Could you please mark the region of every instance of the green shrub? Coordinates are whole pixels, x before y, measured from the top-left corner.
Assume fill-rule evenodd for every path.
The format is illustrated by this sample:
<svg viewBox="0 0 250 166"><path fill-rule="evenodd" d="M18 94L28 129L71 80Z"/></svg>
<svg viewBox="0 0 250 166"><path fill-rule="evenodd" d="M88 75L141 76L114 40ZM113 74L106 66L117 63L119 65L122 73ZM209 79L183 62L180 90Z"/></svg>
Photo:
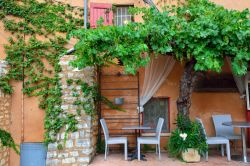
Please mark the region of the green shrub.
<svg viewBox="0 0 250 166"><path fill-rule="evenodd" d="M182 116L178 116L177 121L177 127L173 132L172 130L171 136L167 144L167 149L171 157L175 157L179 158L182 152L187 150L188 148L192 148L198 150L199 154L203 154L208 151L208 147L206 143L206 138L201 129L201 125L196 122L193 122L187 117Z"/></svg>

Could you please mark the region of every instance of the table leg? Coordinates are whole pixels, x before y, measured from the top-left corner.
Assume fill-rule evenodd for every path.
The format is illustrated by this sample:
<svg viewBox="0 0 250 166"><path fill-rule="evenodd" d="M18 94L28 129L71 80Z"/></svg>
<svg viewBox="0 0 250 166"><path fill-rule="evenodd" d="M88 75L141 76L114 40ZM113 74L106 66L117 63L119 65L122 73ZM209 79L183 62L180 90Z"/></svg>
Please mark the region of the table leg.
<svg viewBox="0 0 250 166"><path fill-rule="evenodd" d="M241 128L242 143L243 157L243 162L247 163L247 158L246 145L246 141L245 128Z"/></svg>
<svg viewBox="0 0 250 166"><path fill-rule="evenodd" d="M135 152L131 154L127 155L130 157L129 161L131 161L135 159L138 159L138 155L137 142L138 133L137 129L135 129L136 141ZM140 154L141 158L140 156L141 160L146 161L145 155L144 154Z"/></svg>

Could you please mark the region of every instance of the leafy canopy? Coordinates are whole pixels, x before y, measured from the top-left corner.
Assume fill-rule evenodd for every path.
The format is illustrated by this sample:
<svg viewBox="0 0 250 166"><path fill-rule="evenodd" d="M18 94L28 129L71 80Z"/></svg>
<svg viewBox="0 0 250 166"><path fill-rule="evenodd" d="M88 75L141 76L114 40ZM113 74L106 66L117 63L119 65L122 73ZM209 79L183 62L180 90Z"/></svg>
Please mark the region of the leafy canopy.
<svg viewBox="0 0 250 166"><path fill-rule="evenodd" d="M220 72L224 62L224 57L230 57L232 61L232 66L235 73L240 75L246 73L248 61L250 60L250 19L250 15L247 9L241 12L234 10L228 10L224 8L206 0L189 0L180 6L166 6L161 13L152 8L148 9L144 8L135 8L130 10L134 14L143 14L143 23L131 22L126 25L121 27L113 26L101 26L95 29L85 30L77 30L70 34L69 37L75 37L80 40L75 46L76 51L75 54L78 58L73 64L77 67L81 68L92 65L102 66L116 58L120 59L123 63L126 71L130 73L135 73L138 68L146 65L149 60L149 54L159 54L175 56L176 60L183 61L196 60L195 70L205 71L210 70Z"/></svg>

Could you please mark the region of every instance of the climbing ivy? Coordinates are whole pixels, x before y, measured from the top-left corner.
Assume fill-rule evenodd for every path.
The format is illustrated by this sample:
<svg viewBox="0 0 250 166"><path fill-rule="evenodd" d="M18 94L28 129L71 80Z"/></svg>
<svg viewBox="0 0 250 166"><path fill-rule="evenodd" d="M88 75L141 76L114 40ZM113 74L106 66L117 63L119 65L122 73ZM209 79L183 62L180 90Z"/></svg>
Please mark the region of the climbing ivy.
<svg viewBox="0 0 250 166"><path fill-rule="evenodd" d="M46 131L45 136L45 143L56 142L56 135L61 129L66 127L66 132L77 130L77 121L75 117L76 115L64 112L61 108L62 99L61 86L58 73L62 70L59 64L60 55L66 52L65 45L67 42L64 35L83 26L83 9L71 6L63 3L50 0L46 0L43 2L39 2L35 0L0 0L0 20L3 24L6 31L10 32L12 35L9 39L9 44L5 46L5 51L7 55L6 60L10 66L10 69L6 76L0 78L0 87L3 92L12 94L13 90L9 83L10 80L14 80L23 81L23 93L29 96L39 96L40 100L39 107L45 110L46 114L44 122L44 127Z"/></svg>
<svg viewBox="0 0 250 166"><path fill-rule="evenodd" d="M0 148L3 147L9 147L13 149L18 155L19 153L19 149L18 145L16 145L14 141L9 132L8 132L4 130L0 129Z"/></svg>

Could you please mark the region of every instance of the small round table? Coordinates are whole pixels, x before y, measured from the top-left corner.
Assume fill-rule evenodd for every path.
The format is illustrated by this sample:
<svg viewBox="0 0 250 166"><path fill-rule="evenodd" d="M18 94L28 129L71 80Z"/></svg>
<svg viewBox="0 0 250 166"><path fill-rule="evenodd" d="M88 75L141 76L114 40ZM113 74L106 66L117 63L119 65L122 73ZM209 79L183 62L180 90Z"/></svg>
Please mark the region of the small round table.
<svg viewBox="0 0 250 166"><path fill-rule="evenodd" d="M139 132L139 137L140 135L140 130L147 130L151 129L151 127L141 126L130 126L126 127L123 127L122 130L135 130L136 140L136 142L135 153L132 153L130 157L131 157L130 159L131 161L135 159L138 159L137 144L137 140L138 134L137 129ZM145 161L147 160L143 157L145 157L142 153L141 156L141 160Z"/></svg>
<svg viewBox="0 0 250 166"><path fill-rule="evenodd" d="M223 122L222 125L236 127L241 129L242 145L243 156L242 157L244 163L248 163L247 157L246 144L246 128L250 128L250 122L238 122L235 121L231 122Z"/></svg>

